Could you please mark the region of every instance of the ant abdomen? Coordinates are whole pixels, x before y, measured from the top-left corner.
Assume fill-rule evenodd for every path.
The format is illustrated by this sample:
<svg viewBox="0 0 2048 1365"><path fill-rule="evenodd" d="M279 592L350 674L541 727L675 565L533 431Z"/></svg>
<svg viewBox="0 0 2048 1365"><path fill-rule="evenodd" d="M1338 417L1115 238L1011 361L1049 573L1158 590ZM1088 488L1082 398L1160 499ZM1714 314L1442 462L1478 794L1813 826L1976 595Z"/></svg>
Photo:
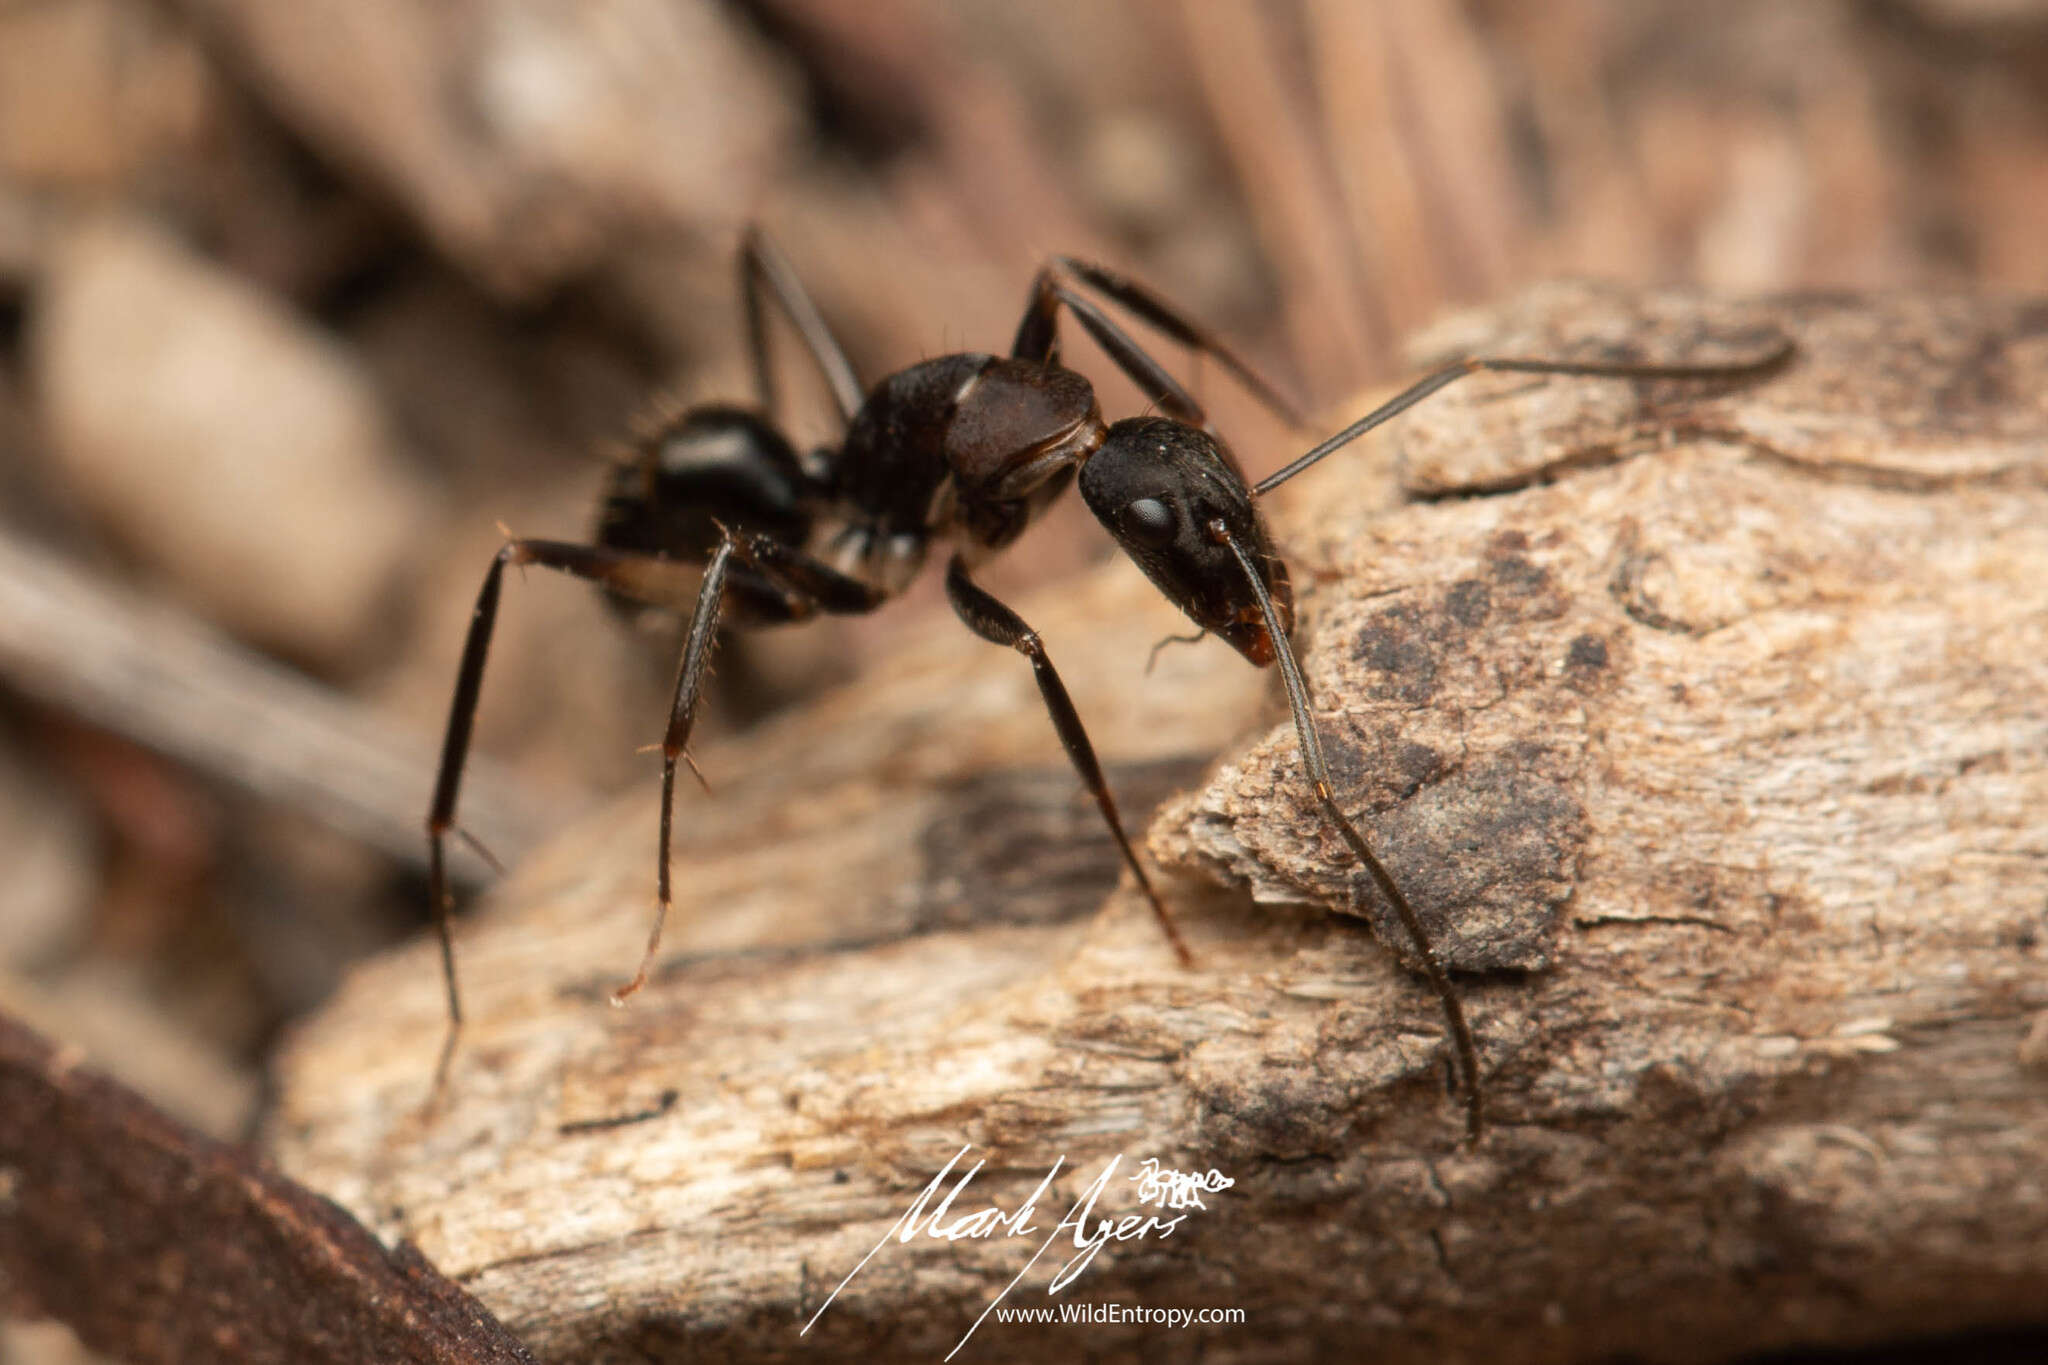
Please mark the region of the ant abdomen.
<svg viewBox="0 0 2048 1365"><path fill-rule="evenodd" d="M698 406L637 442L630 458L613 466L599 511L594 542L608 550L702 564L721 541L721 527L764 535L784 544L803 546L811 535L819 493L788 440L758 412L737 406ZM608 588L606 598L618 611L636 615L646 603Z"/></svg>

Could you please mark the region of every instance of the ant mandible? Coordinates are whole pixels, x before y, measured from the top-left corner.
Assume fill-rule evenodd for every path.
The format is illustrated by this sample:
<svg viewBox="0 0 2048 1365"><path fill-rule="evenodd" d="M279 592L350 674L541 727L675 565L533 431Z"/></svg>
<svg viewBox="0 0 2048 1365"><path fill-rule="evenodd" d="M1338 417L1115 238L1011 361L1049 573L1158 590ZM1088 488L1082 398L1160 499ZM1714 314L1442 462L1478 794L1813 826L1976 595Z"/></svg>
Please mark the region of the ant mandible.
<svg viewBox="0 0 2048 1365"><path fill-rule="evenodd" d="M1254 486L1190 394L1077 286L1089 288L1166 335L1224 365L1265 405L1298 427L1292 407L1221 342L1150 290L1105 268L1062 255L1039 270L1008 357L969 352L939 356L891 374L866 391L793 270L763 232L746 232L738 263L758 408L699 405L662 426L613 471L592 544L516 538L499 550L484 579L465 644L428 818L429 887L451 1017L444 1070L461 1024L444 860L506 565L540 565L599 583L617 604L690 611L662 752L656 915L636 974L611 996L619 1004L646 983L671 903L670 856L676 770L685 753L718 626L754 627L874 611L913 580L935 540L954 542L944 586L956 613L975 634L1026 656L1055 729L1180 962L1194 959L1136 855L1079 715L1035 630L971 577L976 565L1013 542L1071 482L1120 547L1176 606L1259 668L1278 664L1314 799L1400 920L1444 1013L1464 1082L1467 1140L1481 1136L1484 1112L1476 1046L1455 989L1413 906L1336 799L1292 645L1293 601L1288 574L1256 507L1256 499L1458 378L1484 371L1642 379L1737 379L1766 373L1790 356L1789 340L1753 361L1688 367L1473 357L1438 369ZM791 322L826 379L846 427L841 443L802 459L767 417L777 408L764 287ZM1057 323L1064 306L1160 413L1106 424L1088 379L1061 365Z"/></svg>

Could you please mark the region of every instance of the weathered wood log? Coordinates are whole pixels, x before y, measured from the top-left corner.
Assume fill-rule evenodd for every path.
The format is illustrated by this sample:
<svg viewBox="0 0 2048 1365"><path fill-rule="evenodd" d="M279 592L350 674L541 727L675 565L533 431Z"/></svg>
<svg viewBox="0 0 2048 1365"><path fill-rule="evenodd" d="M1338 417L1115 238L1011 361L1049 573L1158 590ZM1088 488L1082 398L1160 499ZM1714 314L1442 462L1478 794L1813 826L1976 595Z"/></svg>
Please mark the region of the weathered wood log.
<svg viewBox="0 0 2048 1365"><path fill-rule="evenodd" d="M1177 620L1127 564L1028 602L1132 809L1226 761L1150 826L1199 967L1181 971L1127 883L1095 913L1117 863L1060 759L1022 660L941 628L849 690L699 756L715 792L685 797L678 910L656 982L626 1010L602 1003L633 963L651 897L653 789L565 835L506 881L460 937L473 1020L440 1103L427 1104L440 1030L439 984L427 945L366 967L284 1055L273 1135L286 1167L388 1234L408 1236L545 1354L566 1359L943 1357L1042 1248L1004 1307L1090 1302L1244 1310L1241 1325L982 1326L968 1348L998 1359L1110 1355L1552 1361L1629 1351L1669 1362L2038 1318L2048 1300L2048 600L2048 306L1973 301L1794 298L1742 307L1560 287L1438 332L1440 347L1672 360L1744 354L1782 328L1800 348L1782 374L1741 387L1474 378L1413 413L1391 442L1338 456L1275 499L1302 606L1299 642L1345 802L1459 963L1495 1117L1477 1148L1463 1145L1439 1014L1309 799L1272 682L1214 643L1143 657ZM944 1218L1036 1200L1031 1233L877 1246L960 1149L987 1162ZM1156 1213L1050 1299L1047 1279L1078 1254L1062 1218L1119 1157L1093 1214ZM1200 1207L1160 1210L1126 1179L1145 1158L1234 1180Z"/></svg>
<svg viewBox="0 0 2048 1365"><path fill-rule="evenodd" d="M121 1085L84 1067L76 1049L55 1046L0 1012L0 1310L11 1316L60 1318L91 1348L131 1362L221 1362L357 1365L368 1360L425 1365L531 1365L533 1358L472 1300L405 1244L388 1251L343 1211L289 1181L252 1153L191 1131Z"/></svg>

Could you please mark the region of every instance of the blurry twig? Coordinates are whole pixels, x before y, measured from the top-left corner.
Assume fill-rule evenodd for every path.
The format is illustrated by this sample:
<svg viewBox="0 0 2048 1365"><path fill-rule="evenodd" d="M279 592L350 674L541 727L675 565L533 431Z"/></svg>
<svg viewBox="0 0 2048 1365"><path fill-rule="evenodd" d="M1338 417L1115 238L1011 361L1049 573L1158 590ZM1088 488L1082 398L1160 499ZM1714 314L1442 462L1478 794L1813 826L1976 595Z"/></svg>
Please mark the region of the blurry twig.
<svg viewBox="0 0 2048 1365"><path fill-rule="evenodd" d="M424 866L423 826L436 752L430 739L387 724L358 704L247 650L175 609L126 592L6 531L0 531L0 680L29 697L147 746L272 802L298 809L409 866ZM473 760L463 813L465 829L492 848L516 852L551 821L540 798L512 774Z"/></svg>
<svg viewBox="0 0 2048 1365"><path fill-rule="evenodd" d="M1081 208L1020 91L998 65L975 58L961 36L960 19L941 6L855 4L846 0L763 0L760 7L782 26L789 41L855 106L880 124L913 131L928 144L954 201L976 229L982 251L989 259L1033 263L1054 248L1091 256L1110 254L1114 246Z"/></svg>
<svg viewBox="0 0 2048 1365"><path fill-rule="evenodd" d="M1211 105L1221 138L1242 182L1249 210L1279 274L1286 299L1289 336L1320 402L1383 364L1392 338L1373 334L1369 295L1355 248L1343 225L1343 201L1299 91L1304 75L1287 62L1273 11L1233 0L1229 4L1182 3L1176 7L1193 67Z"/></svg>

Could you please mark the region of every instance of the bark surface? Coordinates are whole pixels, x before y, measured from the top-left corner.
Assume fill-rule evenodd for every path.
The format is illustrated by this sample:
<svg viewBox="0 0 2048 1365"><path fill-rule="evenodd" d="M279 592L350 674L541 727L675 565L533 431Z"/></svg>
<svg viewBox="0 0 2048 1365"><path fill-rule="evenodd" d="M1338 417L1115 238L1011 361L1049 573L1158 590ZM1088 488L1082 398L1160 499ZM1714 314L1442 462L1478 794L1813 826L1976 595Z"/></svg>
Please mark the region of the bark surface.
<svg viewBox="0 0 2048 1365"><path fill-rule="evenodd" d="M1060 665L1200 960L1179 970L1057 750L1024 660L942 627L855 687L699 757L714 791L682 796L677 909L657 979L625 1010L603 1001L632 968L652 899L653 788L563 835L500 886L459 939L471 1022L442 1100L427 1102L442 1025L439 976L429 944L364 969L286 1052L272 1134L285 1167L390 1237L405 1236L551 1359L941 1358L1118 1157L1091 1215L1186 1216L1106 1246L1056 1298L1046 1281L1078 1253L1063 1231L1003 1302L1243 1308L1236 1327L982 1325L966 1350L990 1358L1146 1358L1563 1361L1628 1350L1658 1361L1707 1361L1794 1342L1848 1343L2040 1317L2048 1289L2048 386L2048 305L1977 300L1796 298L1741 305L1557 286L1437 329L1425 350L1692 362L1755 353L1782 328L1799 346L1784 372L1747 386L1477 377L1289 486L1272 509L1300 596L1299 644L1340 791L1457 966L1483 1059L1493 1126L1466 1148L1438 1010L1309 797L1274 683L1215 643L1167 649L1148 678L1144 650L1179 620L1126 563L1021 605ZM798 1330L963 1146L985 1164L946 1217L1037 1202L1032 1234L888 1243L803 1337ZM1181 1211L1141 1203L1144 1158L1235 1182Z"/></svg>

